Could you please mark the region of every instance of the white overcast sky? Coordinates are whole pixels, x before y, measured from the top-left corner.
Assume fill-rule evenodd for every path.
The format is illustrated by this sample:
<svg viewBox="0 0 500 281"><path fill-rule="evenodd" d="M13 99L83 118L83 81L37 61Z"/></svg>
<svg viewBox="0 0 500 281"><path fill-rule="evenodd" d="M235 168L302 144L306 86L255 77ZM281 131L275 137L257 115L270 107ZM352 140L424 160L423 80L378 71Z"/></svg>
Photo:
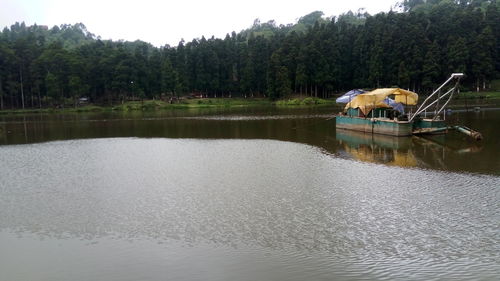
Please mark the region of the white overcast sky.
<svg viewBox="0 0 500 281"><path fill-rule="evenodd" d="M139 39L160 46L167 44L174 46L183 38L187 41L204 36L208 38L212 36L223 38L225 34L234 31L238 32L252 25L254 19L259 18L263 23L273 19L279 24L294 23L300 17L314 11L319 10L324 12L326 16L338 15L351 10L355 12L360 8L365 8L371 14L389 10L398 0L308 0L304 1L282 0L253 0L249 1L223 0L209 0L205 1L197 0L137 0L131 1L123 0L0 0L0 28L24 21L28 25L35 24L52 26L66 23L71 24L80 22L84 23L89 31L106 39L133 41Z"/></svg>

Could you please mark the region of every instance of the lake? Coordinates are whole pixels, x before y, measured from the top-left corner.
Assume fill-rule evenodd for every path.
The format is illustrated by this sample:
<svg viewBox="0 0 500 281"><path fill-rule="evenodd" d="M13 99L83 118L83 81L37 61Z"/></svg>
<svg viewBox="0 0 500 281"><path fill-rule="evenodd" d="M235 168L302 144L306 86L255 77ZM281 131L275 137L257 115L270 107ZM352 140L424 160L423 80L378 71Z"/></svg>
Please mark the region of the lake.
<svg viewBox="0 0 500 281"><path fill-rule="evenodd" d="M0 280L363 280L495 280L500 273L500 191L500 130L500 111L454 112L447 117L451 122L468 126L481 132L485 139L478 142L454 132L444 136L400 138L368 135L337 130L331 116L338 108L279 109L271 107L212 110L116 113L5 115L0 117Z"/></svg>

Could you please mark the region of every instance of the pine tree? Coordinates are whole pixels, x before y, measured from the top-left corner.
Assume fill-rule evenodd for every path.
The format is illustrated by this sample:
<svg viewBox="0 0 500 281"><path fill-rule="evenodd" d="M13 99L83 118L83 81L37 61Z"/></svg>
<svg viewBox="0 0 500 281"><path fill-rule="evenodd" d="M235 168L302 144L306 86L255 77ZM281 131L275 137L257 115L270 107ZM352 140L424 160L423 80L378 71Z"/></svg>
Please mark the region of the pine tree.
<svg viewBox="0 0 500 281"><path fill-rule="evenodd" d="M461 37L450 36L448 39L447 53L448 57L447 62L448 60L448 69L450 73L455 72L464 73L467 68L467 63L469 56L469 54L465 39Z"/></svg>
<svg viewBox="0 0 500 281"><path fill-rule="evenodd" d="M430 43L424 59L423 70L423 76L422 85L424 89L428 90L433 88L437 83L440 76L439 52L439 48L436 42L432 42L434 43Z"/></svg>
<svg viewBox="0 0 500 281"><path fill-rule="evenodd" d="M472 72L476 80L476 88L478 92L481 87L481 83L483 91L486 87L487 80L494 78L495 67L493 57L494 59L496 44L496 39L493 35L492 29L488 26L484 28L475 41L474 47L474 51L471 55L472 67Z"/></svg>

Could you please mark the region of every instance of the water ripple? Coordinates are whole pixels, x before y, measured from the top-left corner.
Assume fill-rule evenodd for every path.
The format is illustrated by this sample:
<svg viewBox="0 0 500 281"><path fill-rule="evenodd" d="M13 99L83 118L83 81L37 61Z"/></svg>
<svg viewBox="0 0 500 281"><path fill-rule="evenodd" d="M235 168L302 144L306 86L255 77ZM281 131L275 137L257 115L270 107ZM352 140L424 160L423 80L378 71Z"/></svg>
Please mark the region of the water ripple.
<svg viewBox="0 0 500 281"><path fill-rule="evenodd" d="M487 279L500 273L499 194L500 178L493 176L440 172L418 169L406 169L340 159L323 153L315 147L293 143L267 140L220 140L116 138L54 142L38 144L0 147L0 214L0 231L10 231L58 240L78 239L101 244L109 238L126 241L152 241L166 245L177 243L197 248L208 244L206 255L215 248L226 249L233 255L247 249L270 253L271 264L286 276L285 280L326 280L333 274L340 279L403 279L440 280ZM231 268L242 266L237 261Z"/></svg>

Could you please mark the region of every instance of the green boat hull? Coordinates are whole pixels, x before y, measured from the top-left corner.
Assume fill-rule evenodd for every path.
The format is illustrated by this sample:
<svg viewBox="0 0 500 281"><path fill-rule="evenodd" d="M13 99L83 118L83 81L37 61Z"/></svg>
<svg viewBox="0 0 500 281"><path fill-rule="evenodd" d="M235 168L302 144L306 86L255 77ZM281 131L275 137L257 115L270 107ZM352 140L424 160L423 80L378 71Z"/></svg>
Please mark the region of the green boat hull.
<svg viewBox="0 0 500 281"><path fill-rule="evenodd" d="M443 134L447 133L448 126L447 125L444 120L421 119L416 119L413 123L413 133L416 134Z"/></svg>
<svg viewBox="0 0 500 281"><path fill-rule="evenodd" d="M387 118L368 118L352 116L341 115L336 117L336 127L342 129L358 131L367 133L387 135L394 136L412 136L413 123L406 121L399 121Z"/></svg>

